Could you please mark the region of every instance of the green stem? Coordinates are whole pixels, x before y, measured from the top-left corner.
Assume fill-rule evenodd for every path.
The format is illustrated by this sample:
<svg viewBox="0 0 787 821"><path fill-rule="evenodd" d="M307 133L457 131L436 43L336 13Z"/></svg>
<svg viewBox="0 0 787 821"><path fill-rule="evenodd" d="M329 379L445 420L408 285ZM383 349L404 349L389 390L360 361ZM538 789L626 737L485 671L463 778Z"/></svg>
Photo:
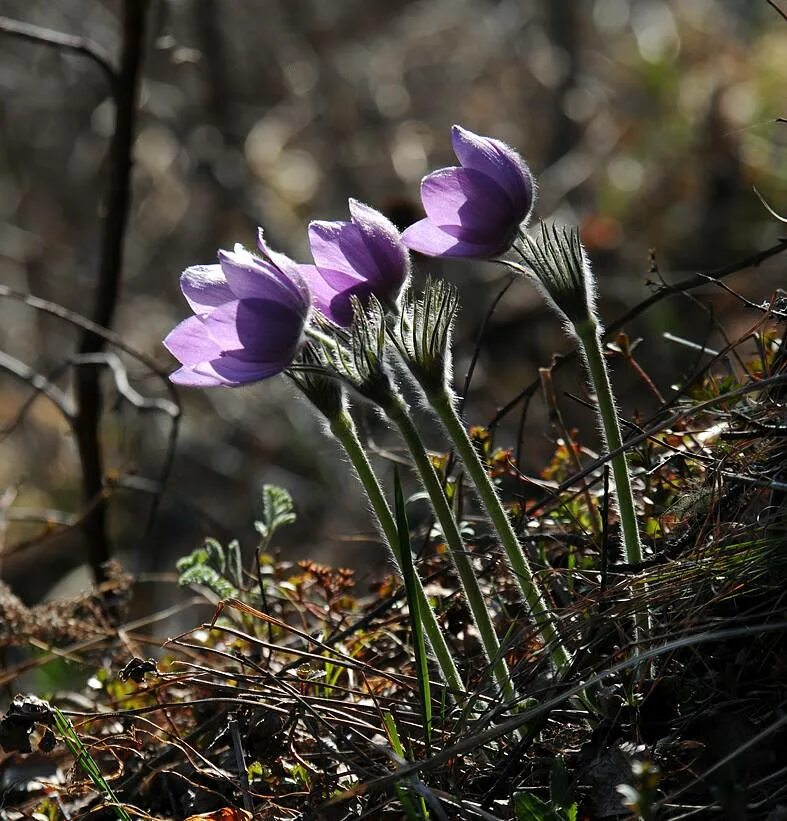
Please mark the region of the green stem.
<svg viewBox="0 0 787 821"><path fill-rule="evenodd" d="M400 396L393 396L383 409L388 417L397 427L411 454L423 484L431 500L434 511L441 528L462 585L487 658L492 665L493 672L505 699L513 701L517 696L479 585L456 522L441 484L416 428L410 418L407 408Z"/></svg>
<svg viewBox="0 0 787 821"><path fill-rule="evenodd" d="M468 435L455 407L454 402L447 389L437 393L428 393L427 399L443 424L459 454L473 482L490 519L506 552L512 570L520 590L529 607L543 642L548 649L556 669L564 673L570 662L571 658L555 627L554 615L538 588L530 566L490 477Z"/></svg>
<svg viewBox="0 0 787 821"><path fill-rule="evenodd" d="M575 330L583 348L593 388L596 394L606 445L610 452L621 451L623 444L622 435L608 372L602 350L599 326L595 321L590 320L575 325ZM614 483L614 491L616 495L627 563L640 566L642 560L642 548L625 452L619 452L611 461ZM637 607L635 615L636 625L636 639L641 642L649 634L649 621L647 608Z"/></svg>
<svg viewBox="0 0 787 821"><path fill-rule="evenodd" d="M387 542L401 572L402 568L402 557L396 524L381 487L375 475L360 441L353 420L346 411L330 420L330 429L345 451L364 489ZM420 578L416 572L415 577L418 606L424 628L439 666L443 679L456 695L465 693L465 689L447 644L426 595Z"/></svg>

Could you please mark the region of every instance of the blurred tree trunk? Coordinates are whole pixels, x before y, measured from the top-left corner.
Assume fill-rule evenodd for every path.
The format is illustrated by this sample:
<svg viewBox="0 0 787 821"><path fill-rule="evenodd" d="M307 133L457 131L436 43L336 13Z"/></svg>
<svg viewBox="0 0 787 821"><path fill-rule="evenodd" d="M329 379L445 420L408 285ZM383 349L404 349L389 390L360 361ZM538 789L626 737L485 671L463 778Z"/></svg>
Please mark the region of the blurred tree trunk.
<svg viewBox="0 0 787 821"><path fill-rule="evenodd" d="M566 114L565 103L566 94L576 87L579 65L579 53L581 42L580 28L581 24L581 5L574 0L543 0L547 34L553 48L557 50L563 63L563 68L560 80L556 87L548 97L551 136L547 143L548 147L546 160L548 165L555 162L576 146L580 136L580 130L577 123Z"/></svg>

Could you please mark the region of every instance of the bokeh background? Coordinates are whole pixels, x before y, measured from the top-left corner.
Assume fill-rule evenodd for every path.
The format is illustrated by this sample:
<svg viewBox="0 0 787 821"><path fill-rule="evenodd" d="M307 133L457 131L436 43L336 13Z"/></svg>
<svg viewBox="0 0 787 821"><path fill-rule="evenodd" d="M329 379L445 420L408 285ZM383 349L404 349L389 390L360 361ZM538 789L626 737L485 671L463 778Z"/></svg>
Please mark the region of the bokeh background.
<svg viewBox="0 0 787 821"><path fill-rule="evenodd" d="M449 134L452 122L505 140L522 152L539 180L537 215L579 222L601 281L601 314L610 321L651 293L646 281L720 267L774 244L785 229L766 212L753 186L777 209L787 210L787 125L782 121L787 80L787 23L763 0L391 0L155 0L150 6L134 157L133 197L116 328L130 345L170 367L159 340L188 312L178 290L178 275L187 265L215 260L216 248L252 243L260 224L273 245L301 260L307 259L306 226L310 219L345 219L348 195L386 211L402 227L419 217L418 182L431 169L452 163ZM206 535L238 536L250 551L262 482L281 483L295 496L300 521L279 539L284 555L350 565L370 578L385 567L363 500L320 423L281 377L246 389L182 392L184 413L173 470L152 532L143 528L168 434L169 418L128 407L106 381L108 405L102 428L108 470L118 487L109 503L112 539L124 563L136 573L166 572ZM107 150L115 118L105 79L91 61L0 34L0 282L84 313L90 306L96 276ZM42 397L14 424L31 388L0 372L0 573L26 601L37 600L70 575L72 587L88 583L79 531L61 530L56 521L80 510L79 472L74 444L62 419ZM465 408L468 421L484 423L570 343L532 289L518 282L506 293L489 325ZM642 364L665 393L689 371L695 353L662 337L663 330L703 343L711 306L732 334L756 319L718 288L695 291L697 301L666 300L631 326ZM45 374L57 368L75 347L77 334L68 324L8 300L0 301L0 348ZM116 56L119 42L118 0L0 0L1 15L88 37ZM460 284L463 308L456 330L456 376L461 385L484 314L505 281L501 268L488 264L418 260L417 275L442 274ZM537 397L524 430L523 470L538 474L553 449L554 434ZM785 281L780 257L730 279L728 284L758 303ZM657 405L633 372L618 363L615 376L627 415L651 413ZM597 441L589 412L561 396L564 413L590 447ZM144 395L165 396L160 379L126 357L133 386ZM363 414L372 449L397 447L371 415ZM498 431L498 444L515 447L519 415L512 413ZM561 375L560 388L582 392L576 368ZM432 429L428 442L439 449L443 441ZM379 457L380 470L390 477L390 463Z"/></svg>

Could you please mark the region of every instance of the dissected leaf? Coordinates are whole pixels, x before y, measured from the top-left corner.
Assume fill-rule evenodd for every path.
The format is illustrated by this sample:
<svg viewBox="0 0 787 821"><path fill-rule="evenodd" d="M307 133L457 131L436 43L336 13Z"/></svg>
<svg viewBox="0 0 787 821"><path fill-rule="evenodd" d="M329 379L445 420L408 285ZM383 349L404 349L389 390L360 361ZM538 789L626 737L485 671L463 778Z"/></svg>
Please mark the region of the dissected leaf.
<svg viewBox="0 0 787 821"><path fill-rule="evenodd" d="M183 573L193 568L198 567L205 566L213 568L216 572L223 575L226 568L226 561L224 550L221 545L216 539L210 538L206 538L202 546L193 551L189 555L177 560L176 567L179 573Z"/></svg>
<svg viewBox="0 0 787 821"><path fill-rule="evenodd" d="M205 565L198 565L180 572L179 581L180 586L199 585L209 588L221 599L236 598L240 597L240 591L212 567Z"/></svg>
<svg viewBox="0 0 787 821"><path fill-rule="evenodd" d="M255 522L255 527L262 538L262 548L267 547L274 534L279 528L292 523L296 520L292 498L288 491L280 486L266 484L262 486L263 506L263 519Z"/></svg>

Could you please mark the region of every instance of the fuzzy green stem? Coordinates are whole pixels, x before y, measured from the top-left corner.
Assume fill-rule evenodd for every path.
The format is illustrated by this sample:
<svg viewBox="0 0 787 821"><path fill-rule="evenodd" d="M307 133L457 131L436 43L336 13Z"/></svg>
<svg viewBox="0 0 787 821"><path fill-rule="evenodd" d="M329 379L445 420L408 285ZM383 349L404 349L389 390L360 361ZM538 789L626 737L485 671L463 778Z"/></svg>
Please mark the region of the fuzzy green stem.
<svg viewBox="0 0 787 821"><path fill-rule="evenodd" d="M407 408L400 396L393 396L383 409L388 417L397 427L414 461L422 482L431 500L434 511L441 528L464 590L467 602L480 635L485 654L492 665L494 675L505 699L512 701L516 698L516 693L477 579L447 498L417 430L410 418Z"/></svg>
<svg viewBox="0 0 787 821"><path fill-rule="evenodd" d="M427 399L441 421L458 452L473 482L490 519L506 552L512 570L520 590L529 607L543 642L549 651L557 672L565 672L570 662L570 655L562 641L555 626L554 615L538 587L530 566L490 477L469 437L465 428L456 410L454 402L447 389L437 392L428 393Z"/></svg>
<svg viewBox="0 0 787 821"><path fill-rule="evenodd" d="M385 496L358 437L354 423L349 414L345 411L330 420L330 430L344 449L363 487L401 573L402 569L402 557L396 524ZM427 597L420 578L416 571L415 578L418 607L422 622L444 680L456 696L465 693L465 689L449 648L446 642Z"/></svg>
<svg viewBox="0 0 787 821"><path fill-rule="evenodd" d="M599 327L595 321L590 319L574 326L584 352L593 388L596 394L606 445L611 453L622 450L623 442L607 367L603 354ZM611 461L616 495L627 563L638 566L642 561L642 549L625 452L619 452ZM649 633L649 621L647 608L638 606L636 610L636 640L643 641Z"/></svg>

